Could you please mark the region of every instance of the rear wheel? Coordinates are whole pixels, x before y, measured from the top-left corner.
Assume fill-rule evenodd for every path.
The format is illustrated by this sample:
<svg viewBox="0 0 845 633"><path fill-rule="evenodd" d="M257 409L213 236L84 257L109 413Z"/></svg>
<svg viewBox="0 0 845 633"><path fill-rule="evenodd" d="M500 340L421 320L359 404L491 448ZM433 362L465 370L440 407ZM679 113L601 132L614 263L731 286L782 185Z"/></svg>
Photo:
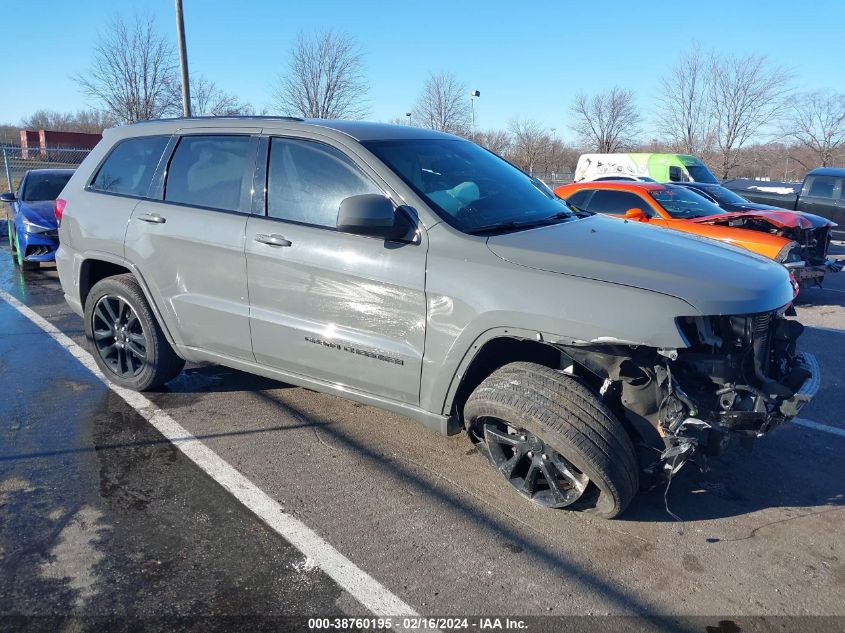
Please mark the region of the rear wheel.
<svg viewBox="0 0 845 633"><path fill-rule="evenodd" d="M638 489L638 466L633 444L621 424L589 388L574 377L541 365L520 362L503 366L484 380L468 399L463 412L468 428L482 443L494 468L523 496L545 507L574 509L593 512L606 518L614 518L626 509Z"/></svg>
<svg viewBox="0 0 845 633"><path fill-rule="evenodd" d="M152 313L140 287L132 275L127 274L107 278L94 285L85 301L85 321L86 335L93 348L95 360L103 373L113 382L121 386L140 391L152 389L165 383L178 375L185 363L171 347Z"/></svg>

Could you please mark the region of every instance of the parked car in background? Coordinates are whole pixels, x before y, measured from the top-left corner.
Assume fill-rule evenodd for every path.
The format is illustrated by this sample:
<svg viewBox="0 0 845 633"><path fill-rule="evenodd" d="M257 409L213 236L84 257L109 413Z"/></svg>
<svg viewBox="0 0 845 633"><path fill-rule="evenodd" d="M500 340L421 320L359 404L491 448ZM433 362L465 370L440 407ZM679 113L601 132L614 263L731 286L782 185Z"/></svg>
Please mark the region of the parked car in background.
<svg viewBox="0 0 845 633"><path fill-rule="evenodd" d="M772 212L757 212L753 215L743 213L742 226L735 226L731 223L738 214L729 214L702 196L687 188L670 184L611 181L574 183L556 188L555 193L577 208L610 215L694 234L742 247L770 258L786 266L795 272L810 268L804 258L801 245L790 238L774 234L763 228L763 224L774 220Z"/></svg>
<svg viewBox="0 0 845 633"><path fill-rule="evenodd" d="M836 230L837 224L826 218L810 213L791 211L765 204L755 203L720 185L694 182L695 183L675 183L693 190L729 213L719 217L720 223L745 228L756 228L789 238L801 245L801 254L808 266L802 271L796 271L803 282L814 281L820 283L826 273L838 272L842 270L842 263L828 256L832 231ZM764 216L759 215L759 211L769 212Z"/></svg>
<svg viewBox="0 0 845 633"><path fill-rule="evenodd" d="M8 203L7 220L8 237L15 262L24 270L37 269L41 262L53 261L58 244L58 226L54 211L55 200L74 172L72 169L36 169L27 171L22 178L16 194L11 192L0 195L0 201Z"/></svg>
<svg viewBox="0 0 845 633"><path fill-rule="evenodd" d="M718 183L718 181L702 161L692 155L660 153L615 153L613 154L584 154L579 157L574 176L574 182L594 181L604 177L633 178L647 178L657 182L676 182L689 181Z"/></svg>
<svg viewBox="0 0 845 633"><path fill-rule="evenodd" d="M655 180L647 176L602 176L594 179L593 182L604 181L625 181L648 182L658 182Z"/></svg>
<svg viewBox="0 0 845 633"><path fill-rule="evenodd" d="M780 182L737 179L724 182L723 186L741 195L750 201L775 206L781 208L811 213L829 219L839 226L833 229L835 239L845 239L845 168L820 167L808 172L801 183Z"/></svg>
<svg viewBox="0 0 845 633"><path fill-rule="evenodd" d="M220 117L216 119L152 121L106 131L57 200L61 241L56 263L66 301L81 316L96 362L107 378L126 388L149 390L177 376L186 360L214 362L395 411L446 434L465 429L502 478L520 495L549 508L567 507L613 517L623 511L640 487L675 471L687 458L717 453L730 435L752 440L793 417L818 389L819 367L812 355L795 350L802 326L786 317L794 294L786 269L753 253L572 209L536 180L470 141L436 131L362 122Z"/></svg>

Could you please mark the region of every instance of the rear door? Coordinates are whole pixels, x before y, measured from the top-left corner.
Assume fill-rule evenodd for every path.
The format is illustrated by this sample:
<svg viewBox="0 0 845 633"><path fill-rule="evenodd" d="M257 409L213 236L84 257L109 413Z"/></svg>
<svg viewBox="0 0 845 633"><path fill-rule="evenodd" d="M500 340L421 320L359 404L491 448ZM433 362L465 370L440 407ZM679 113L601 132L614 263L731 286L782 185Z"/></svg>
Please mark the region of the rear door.
<svg viewBox="0 0 845 633"><path fill-rule="evenodd" d="M152 199L140 201L133 211L127 232L125 245L127 257L138 265L173 334L183 345L225 356L253 360L250 335L244 239L247 215L251 207L251 188L258 138L249 130L237 129L210 133L192 133L174 137L165 168L160 170Z"/></svg>
<svg viewBox="0 0 845 633"><path fill-rule="evenodd" d="M354 150L312 138L291 138L279 136L261 141L266 158L258 160L266 174L260 172L255 190L266 189L266 198L248 221L246 243L253 350L258 363L412 404L418 404L425 329L426 303L424 290L427 241L423 230L414 243L387 242L383 239L343 233L336 229L338 206L348 196L370 193L390 194L385 184Z"/></svg>

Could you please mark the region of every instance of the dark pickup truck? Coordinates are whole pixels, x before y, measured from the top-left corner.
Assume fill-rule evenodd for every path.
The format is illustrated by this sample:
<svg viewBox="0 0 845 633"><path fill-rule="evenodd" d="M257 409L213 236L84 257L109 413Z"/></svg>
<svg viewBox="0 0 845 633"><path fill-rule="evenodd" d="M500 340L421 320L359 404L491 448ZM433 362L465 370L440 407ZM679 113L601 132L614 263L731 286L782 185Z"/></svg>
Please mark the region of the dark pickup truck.
<svg viewBox="0 0 845 633"><path fill-rule="evenodd" d="M812 213L829 219L840 225L831 232L836 239L845 239L845 168L837 168L821 167L808 172L802 183L777 182L740 179L723 182L723 186L754 202L771 205L782 208Z"/></svg>

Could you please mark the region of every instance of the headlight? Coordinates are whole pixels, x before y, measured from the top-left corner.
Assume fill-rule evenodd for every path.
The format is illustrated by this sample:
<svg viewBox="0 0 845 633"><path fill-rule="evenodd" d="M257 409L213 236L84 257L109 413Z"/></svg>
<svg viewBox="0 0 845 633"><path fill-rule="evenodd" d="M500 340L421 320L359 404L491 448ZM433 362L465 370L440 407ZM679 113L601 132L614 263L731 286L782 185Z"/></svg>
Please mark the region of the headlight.
<svg viewBox="0 0 845 633"><path fill-rule="evenodd" d="M804 264L804 261L799 251L800 246L796 241L791 241L784 245L780 250L775 258L776 261L790 267L796 267Z"/></svg>
<svg viewBox="0 0 845 633"><path fill-rule="evenodd" d="M43 233L52 231L54 229L50 227L46 227L32 222L25 217L22 220L26 232L31 233Z"/></svg>

